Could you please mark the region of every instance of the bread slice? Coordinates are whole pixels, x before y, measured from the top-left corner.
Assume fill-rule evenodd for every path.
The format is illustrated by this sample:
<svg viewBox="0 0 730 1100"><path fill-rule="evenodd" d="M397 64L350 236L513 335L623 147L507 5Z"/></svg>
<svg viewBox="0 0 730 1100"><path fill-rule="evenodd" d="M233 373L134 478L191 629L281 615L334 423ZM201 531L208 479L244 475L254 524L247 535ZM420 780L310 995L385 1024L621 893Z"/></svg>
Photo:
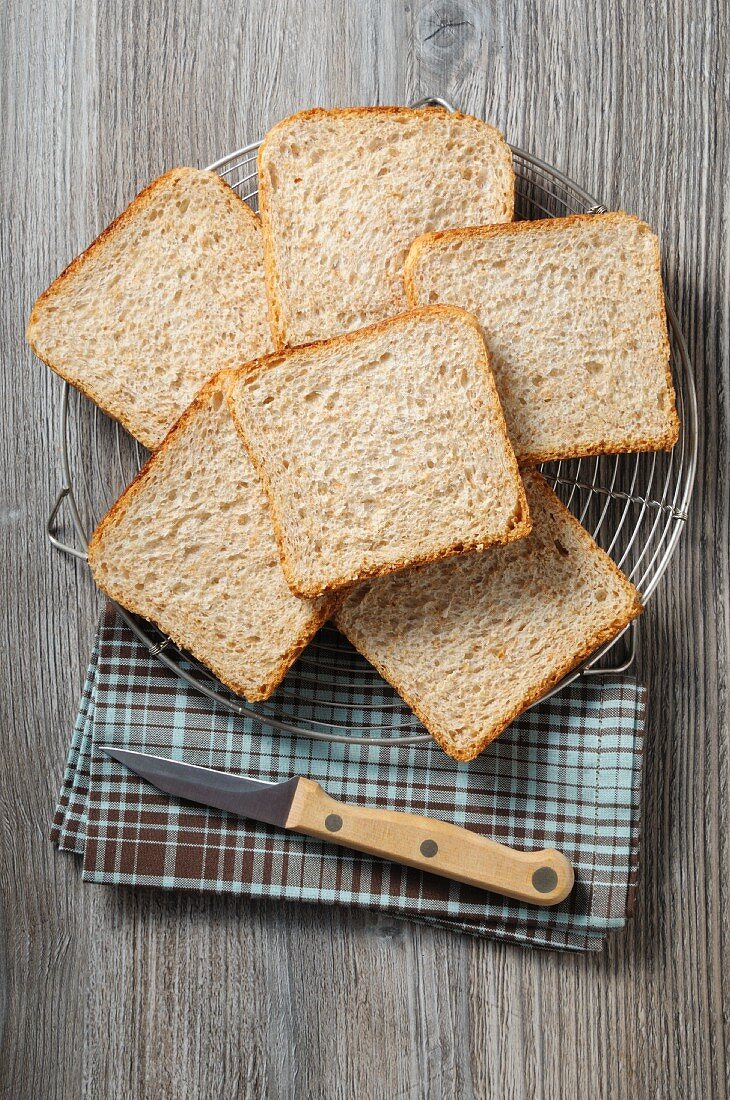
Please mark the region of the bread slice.
<svg viewBox="0 0 730 1100"><path fill-rule="evenodd" d="M223 396L233 373L224 371L208 382L159 449L98 526L89 545L88 560L98 586L125 608L150 620L214 672L221 681L251 701L267 699L320 625L327 619L337 602L331 598L305 602L293 596L284 580L263 489L234 428Z"/></svg>
<svg viewBox="0 0 730 1100"><path fill-rule="evenodd" d="M669 363L669 350L657 238L646 224L625 213L611 213L516 223L501 227L482 227L422 236L412 246L405 267L405 286L412 306L438 302L457 304L473 312L483 326L509 431L518 459L524 463L616 452L668 449L676 442L679 429Z"/></svg>
<svg viewBox="0 0 730 1100"><path fill-rule="evenodd" d="M265 353L273 348L268 323L260 226L256 215L216 173L182 167L174 169L151 183L95 242L65 270L35 303L26 336L36 354L51 368L123 424L143 445L155 449L204 383L217 371Z"/></svg>
<svg viewBox="0 0 730 1100"><path fill-rule="evenodd" d="M500 132L479 119L432 108L421 110L386 107L304 111L278 124L267 135L259 151L259 199L264 234L271 323L277 347L307 343L350 331L397 314L407 308L402 282L402 267L411 241L422 232L455 226L510 221L514 212L514 178L511 153Z"/></svg>
<svg viewBox="0 0 730 1100"><path fill-rule="evenodd" d="M461 761L473 759L519 715L604 642L614 637L642 610L637 591L535 472L527 471L524 479L534 528L527 538L501 549L461 556L435 565L367 583L355 590L336 613L335 624L400 694L448 754Z"/></svg>
<svg viewBox="0 0 730 1100"><path fill-rule="evenodd" d="M412 565L523 537L530 527L522 484L507 436L481 333L472 316L449 306L416 311L336 339L274 355L242 369L229 394L232 414L267 490L287 581L298 596L312 597Z"/></svg>

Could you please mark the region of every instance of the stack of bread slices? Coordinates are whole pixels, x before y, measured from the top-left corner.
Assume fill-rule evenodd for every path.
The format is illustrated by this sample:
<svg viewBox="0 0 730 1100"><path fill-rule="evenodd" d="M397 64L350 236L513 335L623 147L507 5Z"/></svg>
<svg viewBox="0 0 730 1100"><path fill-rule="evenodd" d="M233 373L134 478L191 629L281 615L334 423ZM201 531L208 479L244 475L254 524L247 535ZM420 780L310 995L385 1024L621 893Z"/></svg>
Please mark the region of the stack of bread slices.
<svg viewBox="0 0 730 1100"><path fill-rule="evenodd" d="M97 528L88 550L97 585L127 609L148 619L250 702L268 698L320 626L330 618L402 696L449 755L468 761L562 677L641 612L639 593L552 492L535 467L547 460L673 447L678 433L656 236L646 224L623 212L515 223L513 160L501 133L480 120L438 109L371 108L305 111L274 126L259 149L259 219L215 173L179 167L154 181L36 301L27 337L43 362L97 403L154 453Z"/></svg>

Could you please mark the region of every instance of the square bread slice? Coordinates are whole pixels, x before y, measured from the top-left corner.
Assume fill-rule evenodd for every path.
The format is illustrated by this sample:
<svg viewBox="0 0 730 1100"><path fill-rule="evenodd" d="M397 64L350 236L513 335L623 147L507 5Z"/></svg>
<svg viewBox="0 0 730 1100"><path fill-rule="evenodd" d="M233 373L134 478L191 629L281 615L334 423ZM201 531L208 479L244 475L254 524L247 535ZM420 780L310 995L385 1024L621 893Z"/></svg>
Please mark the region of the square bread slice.
<svg viewBox="0 0 730 1100"><path fill-rule="evenodd" d="M514 206L514 175L510 150L500 132L479 119L439 109L385 107L303 111L279 123L267 135L259 151L259 195L266 254L266 272L273 332L278 348L324 339L394 316L407 308L401 273L410 242L421 233L447 227L510 221Z"/></svg>
<svg viewBox="0 0 730 1100"><path fill-rule="evenodd" d="M367 583L354 590L335 615L336 626L396 689L448 754L462 761L473 759L515 719L601 644L614 637L642 610L637 591L534 471L526 471L525 482L533 526L530 536L507 547L469 555Z"/></svg>
<svg viewBox="0 0 730 1100"><path fill-rule="evenodd" d="M493 382L484 341L473 317L449 306L416 311L339 338L277 354L243 368L229 393L231 411L268 494L285 574L294 594L310 598L368 578L459 553L523 537L530 528L524 492Z"/></svg>
<svg viewBox="0 0 730 1100"><path fill-rule="evenodd" d="M679 427L669 364L669 349L657 238L646 224L622 212L599 215L583 215L425 235L413 243L405 267L405 286L412 306L441 302L459 305L475 314L483 327L509 432L520 463L620 452L668 449L677 441Z"/></svg>
<svg viewBox="0 0 730 1100"><path fill-rule="evenodd" d="M34 304L26 337L39 358L118 421L147 448L155 449L207 379L223 368L232 367L274 349L268 322L260 225L257 216L216 173L181 166L154 180L82 255L75 259Z"/></svg>
<svg viewBox="0 0 730 1100"><path fill-rule="evenodd" d="M215 673L220 680L252 702L268 698L311 637L337 605L331 597L309 602L293 596L283 576L264 491L235 429L223 396L233 373L224 371L208 382L159 449L98 526L89 545L88 558L97 586L128 610L151 621Z"/></svg>

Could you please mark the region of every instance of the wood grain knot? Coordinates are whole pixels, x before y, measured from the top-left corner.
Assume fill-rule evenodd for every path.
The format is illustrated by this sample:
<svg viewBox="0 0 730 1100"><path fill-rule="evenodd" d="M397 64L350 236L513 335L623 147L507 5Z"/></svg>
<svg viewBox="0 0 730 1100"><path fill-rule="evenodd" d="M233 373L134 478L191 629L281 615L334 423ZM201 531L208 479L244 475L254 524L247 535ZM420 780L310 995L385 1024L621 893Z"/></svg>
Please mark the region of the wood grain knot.
<svg viewBox="0 0 730 1100"><path fill-rule="evenodd" d="M465 0L454 0L450 3L443 0L430 0L423 8L418 19L418 32L417 37L419 52L424 59L437 60L447 56L459 59L476 56L479 52L479 45L485 16L478 6Z"/></svg>

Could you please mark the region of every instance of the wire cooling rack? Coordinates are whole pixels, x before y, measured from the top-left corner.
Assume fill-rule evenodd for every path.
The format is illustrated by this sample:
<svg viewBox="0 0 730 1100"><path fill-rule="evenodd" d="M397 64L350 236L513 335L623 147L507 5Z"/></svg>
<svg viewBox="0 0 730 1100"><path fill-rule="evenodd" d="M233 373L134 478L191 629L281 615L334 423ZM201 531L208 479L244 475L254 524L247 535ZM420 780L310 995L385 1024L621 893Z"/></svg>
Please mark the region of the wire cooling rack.
<svg viewBox="0 0 730 1100"><path fill-rule="evenodd" d="M686 520L695 474L697 446L697 407L692 369L675 313L667 301L672 370L681 427L678 445L670 452L609 456L560 462L543 467L543 473L574 514L633 581L647 602L665 572ZM254 705L231 693L208 670L149 623L118 608L122 618L153 656L191 685L232 712L283 731L321 740L357 743L419 744L432 740L396 693L332 626L323 627L268 702ZM110 506L146 459L146 452L116 424L113 429L115 460L110 461L110 427L103 415L64 383L60 414L60 448L63 483L46 526L49 538L56 548L85 560L86 552L61 541L54 534L61 505L67 506L78 539L85 548L89 531L103 514L97 506L100 499ZM523 150L512 148L516 178L516 218L529 220L570 214L604 212L606 208L566 176ZM235 151L211 165L255 211L258 207L256 160L259 142ZM627 657L609 669L604 658L619 639L605 645L547 694L553 695L581 675L596 675L627 670L633 662L635 629L632 625ZM453 112L454 108L442 99L430 98L413 106L439 105Z"/></svg>

